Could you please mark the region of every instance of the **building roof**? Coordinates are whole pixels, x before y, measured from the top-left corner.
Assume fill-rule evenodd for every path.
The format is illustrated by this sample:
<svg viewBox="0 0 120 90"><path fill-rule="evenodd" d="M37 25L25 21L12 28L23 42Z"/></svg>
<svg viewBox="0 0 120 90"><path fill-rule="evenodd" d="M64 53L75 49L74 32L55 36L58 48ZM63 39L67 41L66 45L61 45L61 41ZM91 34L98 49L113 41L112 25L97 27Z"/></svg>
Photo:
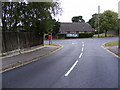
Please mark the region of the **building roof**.
<svg viewBox="0 0 120 90"><path fill-rule="evenodd" d="M60 28L60 33L71 32L92 32L96 30L92 28L91 25L87 24L89 23L83 23L85 22L82 23L78 22L75 22L71 23L61 23Z"/></svg>

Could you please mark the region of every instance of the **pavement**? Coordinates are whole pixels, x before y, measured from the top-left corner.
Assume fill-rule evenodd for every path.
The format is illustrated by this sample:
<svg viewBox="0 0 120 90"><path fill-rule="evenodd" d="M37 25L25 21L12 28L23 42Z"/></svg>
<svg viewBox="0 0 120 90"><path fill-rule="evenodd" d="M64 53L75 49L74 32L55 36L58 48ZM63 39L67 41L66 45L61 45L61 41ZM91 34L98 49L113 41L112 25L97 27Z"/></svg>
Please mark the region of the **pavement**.
<svg viewBox="0 0 120 90"><path fill-rule="evenodd" d="M119 53L118 50L118 46L111 46L107 48L114 52Z"/></svg>
<svg viewBox="0 0 120 90"><path fill-rule="evenodd" d="M2 72L4 72L12 69L18 67L22 66L29 63L37 60L43 57L48 55L53 52L59 49L61 46L52 46L47 45L43 46L38 46L32 47L28 49L22 50L19 54L19 52L9 54L9 55L3 57L2 56L0 60L2 60L2 70L0 70Z"/></svg>
<svg viewBox="0 0 120 90"><path fill-rule="evenodd" d="M105 47L106 49L110 51L114 56L115 54L115 56L120 58L120 52L118 48L118 46L108 46L110 47Z"/></svg>

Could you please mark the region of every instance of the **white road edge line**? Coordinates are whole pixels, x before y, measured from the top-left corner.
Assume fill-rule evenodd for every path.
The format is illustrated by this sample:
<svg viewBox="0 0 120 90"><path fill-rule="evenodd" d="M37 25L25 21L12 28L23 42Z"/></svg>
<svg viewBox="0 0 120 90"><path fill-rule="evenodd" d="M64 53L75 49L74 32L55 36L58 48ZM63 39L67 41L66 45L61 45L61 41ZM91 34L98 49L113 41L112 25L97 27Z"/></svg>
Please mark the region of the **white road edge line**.
<svg viewBox="0 0 120 90"><path fill-rule="evenodd" d="M65 75L66 76L68 76L77 64L78 63L78 59L69 70Z"/></svg>
<svg viewBox="0 0 120 90"><path fill-rule="evenodd" d="M100 46L108 52L115 56L115 57L120 58L120 57L119 57L115 54L107 49L103 46L105 44L103 44Z"/></svg>
<svg viewBox="0 0 120 90"><path fill-rule="evenodd" d="M82 57L83 53L81 53L79 57L80 59Z"/></svg>

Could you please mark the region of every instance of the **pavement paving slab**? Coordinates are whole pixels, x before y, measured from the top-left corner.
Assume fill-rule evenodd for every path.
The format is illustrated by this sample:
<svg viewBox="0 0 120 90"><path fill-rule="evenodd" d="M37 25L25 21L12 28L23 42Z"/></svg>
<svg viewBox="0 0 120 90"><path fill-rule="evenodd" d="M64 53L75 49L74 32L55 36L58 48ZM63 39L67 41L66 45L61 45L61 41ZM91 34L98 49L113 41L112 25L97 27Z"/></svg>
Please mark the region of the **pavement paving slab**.
<svg viewBox="0 0 120 90"><path fill-rule="evenodd" d="M26 51L20 54L15 55L10 57L6 57L1 59L2 61L2 71L1 69L2 72L7 70L10 69L20 66L21 66L28 63L35 61L47 55L48 55L56 50L60 48L60 46L49 46L47 45L43 47L35 50L30 49L32 50L28 52Z"/></svg>

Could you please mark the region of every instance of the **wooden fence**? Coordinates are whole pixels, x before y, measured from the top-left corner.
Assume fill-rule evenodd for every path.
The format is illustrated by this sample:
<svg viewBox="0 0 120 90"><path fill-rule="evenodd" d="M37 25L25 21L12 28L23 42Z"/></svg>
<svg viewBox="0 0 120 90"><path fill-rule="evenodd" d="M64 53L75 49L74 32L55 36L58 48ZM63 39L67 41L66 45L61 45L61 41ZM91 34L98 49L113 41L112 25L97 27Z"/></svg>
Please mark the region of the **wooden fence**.
<svg viewBox="0 0 120 90"><path fill-rule="evenodd" d="M18 49L21 49L30 47L39 45L43 45L43 35L42 34L38 36L36 36L36 34L32 32L2 32L2 53L3 53L11 51Z"/></svg>

